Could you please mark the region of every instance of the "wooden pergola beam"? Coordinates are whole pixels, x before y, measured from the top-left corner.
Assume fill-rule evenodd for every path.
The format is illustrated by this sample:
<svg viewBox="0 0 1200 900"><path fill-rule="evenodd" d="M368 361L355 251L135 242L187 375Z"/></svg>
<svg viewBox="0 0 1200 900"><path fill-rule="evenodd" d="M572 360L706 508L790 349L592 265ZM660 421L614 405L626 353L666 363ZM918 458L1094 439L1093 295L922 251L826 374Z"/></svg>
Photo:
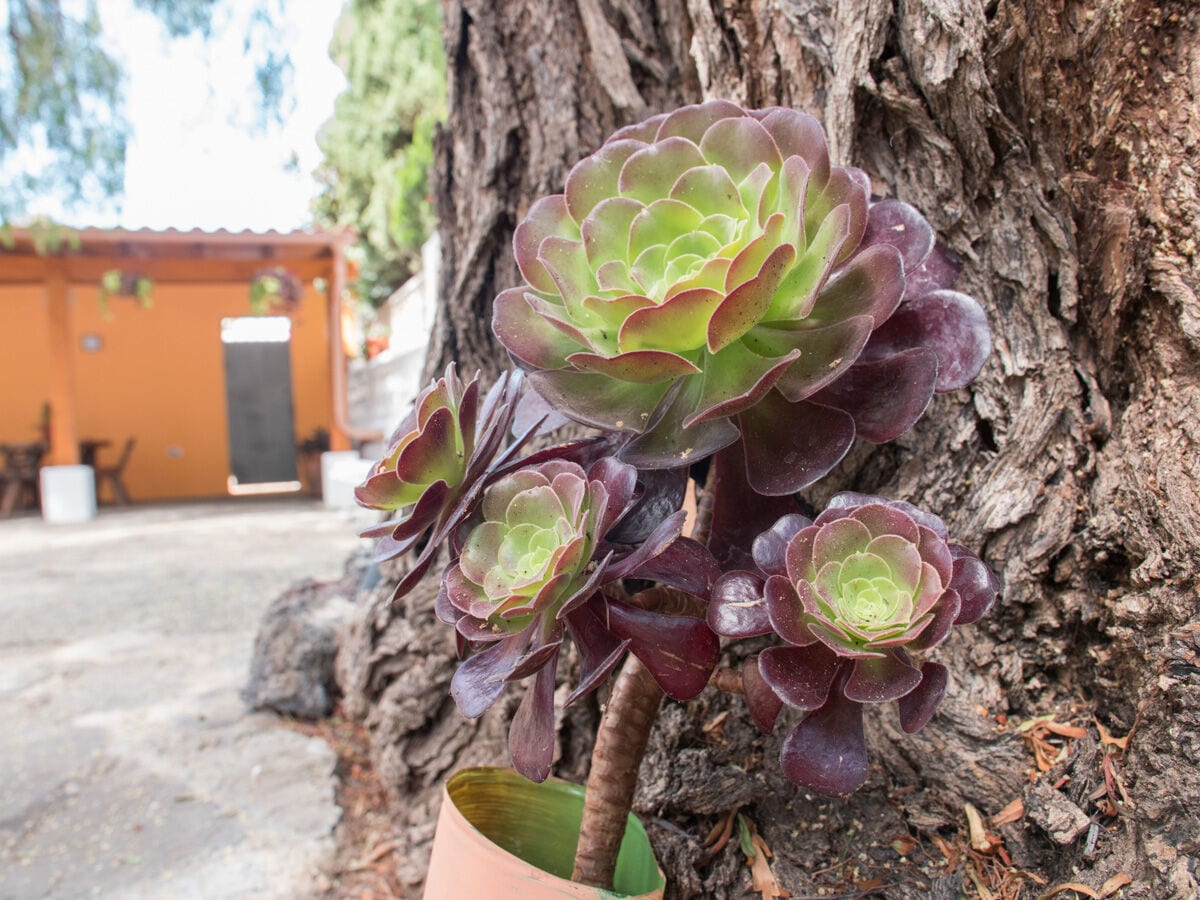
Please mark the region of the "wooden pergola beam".
<svg viewBox="0 0 1200 900"><path fill-rule="evenodd" d="M87 256L43 257L6 254L0 256L0 285L8 286L44 284L51 270L58 271L71 286L98 287L104 273L114 269L149 278L155 282L166 284L190 283L203 284L248 282L262 270L280 266L303 281L331 277L333 258L262 258L256 259L113 257Z"/></svg>

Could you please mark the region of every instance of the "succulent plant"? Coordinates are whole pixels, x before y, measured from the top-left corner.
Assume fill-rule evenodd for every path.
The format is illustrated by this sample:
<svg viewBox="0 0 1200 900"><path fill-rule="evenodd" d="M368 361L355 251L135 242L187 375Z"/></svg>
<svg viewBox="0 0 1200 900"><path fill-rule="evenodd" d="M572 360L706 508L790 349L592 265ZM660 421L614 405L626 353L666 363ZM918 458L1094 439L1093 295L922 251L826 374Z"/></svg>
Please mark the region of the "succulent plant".
<svg viewBox="0 0 1200 900"><path fill-rule="evenodd" d="M401 579L394 596L402 596L425 575L440 546L469 512L485 482L485 476L511 457L519 447L520 441L512 443L502 456L497 456L510 428L522 379L515 373L505 373L481 399L478 374L464 385L451 363L442 377L429 384L415 400L411 411L389 439L387 450L354 492L358 503L369 508L395 512L399 515L362 532L364 537L379 537L375 560L393 559L425 543L423 548L407 574Z"/></svg>
<svg viewBox="0 0 1200 900"><path fill-rule="evenodd" d="M546 779L553 752L553 696L558 653L568 635L579 650L582 678L567 702L571 703L596 687L629 650L638 656L669 696L685 700L702 690L716 661L718 642L702 620L641 610L616 590L600 593L601 588L625 578L653 579L705 598L719 570L700 544L680 536L684 512L660 517L659 486L640 486L635 468L606 455L587 468L553 453L572 453L574 445L564 445L564 450L541 454L538 460L501 475L485 489L478 510L461 531L457 557L445 571L436 611L470 644L484 647L459 666L452 683L452 694L465 716L478 717L500 696L508 682L535 675L510 729L510 748L514 766L532 780Z"/></svg>
<svg viewBox="0 0 1200 900"><path fill-rule="evenodd" d="M789 109L746 110L715 100L624 128L571 170L563 192L537 201L514 233L514 253L527 283L495 298L493 330L550 404L577 421L631 436L620 457L642 468L680 466L742 440L750 481L759 494L787 495L814 481L835 465L856 436L886 442L913 425L935 392L960 388L976 375L990 347L986 318L973 298L947 289L958 274L953 258L935 244L932 228L914 208L898 200L871 201L869 182L861 171L831 165L823 132L814 118Z"/></svg>
<svg viewBox="0 0 1200 900"><path fill-rule="evenodd" d="M949 672L939 663L927 661L918 667L909 654L929 651L945 640L953 625L976 622L994 603L999 585L994 575L973 553L949 541L943 521L906 503L847 492L836 495L814 522L798 514L784 516L755 540L752 550L757 570L726 572L714 587L708 620L717 633L739 637L776 632L787 645L765 649L757 659L757 675L773 693L746 691L756 721L769 726L782 703L809 713L784 741L781 757L784 772L794 781L824 793L848 794L865 782L867 767L861 704L899 701L900 725L909 734L925 726L945 691Z"/></svg>

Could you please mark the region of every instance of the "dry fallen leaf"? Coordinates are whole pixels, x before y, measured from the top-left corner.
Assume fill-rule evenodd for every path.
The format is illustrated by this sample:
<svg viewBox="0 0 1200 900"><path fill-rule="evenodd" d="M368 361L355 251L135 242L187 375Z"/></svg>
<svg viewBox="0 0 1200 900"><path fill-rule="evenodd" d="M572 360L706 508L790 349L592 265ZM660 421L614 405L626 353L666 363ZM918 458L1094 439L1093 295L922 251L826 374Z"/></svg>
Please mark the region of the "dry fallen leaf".
<svg viewBox="0 0 1200 900"><path fill-rule="evenodd" d="M1093 899L1094 900L1100 900L1101 894L1086 885L1072 882L1059 885L1044 893L1038 896L1038 900L1048 900L1056 895L1065 891L1073 891Z"/></svg>
<svg viewBox="0 0 1200 900"><path fill-rule="evenodd" d="M1004 807L1002 810L991 818L992 824L996 826L1007 824L1019 821L1024 817L1025 811L1023 802L1021 798L1017 798Z"/></svg>
<svg viewBox="0 0 1200 900"><path fill-rule="evenodd" d="M1110 897L1116 893L1123 887L1132 883L1133 879L1126 873L1120 872L1107 879L1101 887L1100 896L1104 898Z"/></svg>
<svg viewBox="0 0 1200 900"><path fill-rule="evenodd" d="M992 843L987 834L981 814L971 803L965 803L964 807L968 822L970 842L972 848L980 852L989 852L992 848Z"/></svg>
<svg viewBox="0 0 1200 900"><path fill-rule="evenodd" d="M763 900L774 900L774 898L786 898L791 895L779 885L770 866L770 859L773 855L765 841L758 833L756 827L752 821L743 815L738 814L738 821L741 834L741 847L751 867L752 889L760 894Z"/></svg>
<svg viewBox="0 0 1200 900"><path fill-rule="evenodd" d="M1123 751L1128 750L1128 745L1132 732L1123 737L1119 738L1115 737L1098 719L1093 719L1099 731L1102 744L1114 746Z"/></svg>

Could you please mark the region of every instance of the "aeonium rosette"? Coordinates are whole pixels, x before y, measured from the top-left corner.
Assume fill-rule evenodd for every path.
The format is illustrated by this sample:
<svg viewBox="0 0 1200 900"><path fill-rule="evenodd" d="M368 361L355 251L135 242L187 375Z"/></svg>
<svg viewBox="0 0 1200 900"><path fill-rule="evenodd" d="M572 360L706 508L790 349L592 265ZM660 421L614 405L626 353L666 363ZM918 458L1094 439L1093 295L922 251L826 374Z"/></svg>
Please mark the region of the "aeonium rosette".
<svg viewBox="0 0 1200 900"><path fill-rule="evenodd" d="M862 704L898 701L901 728L910 734L925 726L943 696L948 680L948 669L933 660L918 664L909 654L923 654L943 642L954 625L977 622L996 599L999 586L995 576L973 553L949 541L943 521L906 503L848 492L837 495L814 522L798 514L786 515L754 541L753 557L758 570L725 573L715 586L707 620L717 633L740 637L776 632L787 645L765 649L742 675L753 718L765 729L772 727L781 703L809 713L783 743L780 763L791 780L825 794L850 794L866 780L867 763Z"/></svg>
<svg viewBox="0 0 1200 900"><path fill-rule="evenodd" d="M467 514L482 487L484 475L512 456L523 442L519 439L497 456L510 428L522 382L517 373L505 373L482 398L478 373L465 385L451 363L442 377L429 384L414 401L413 408L391 436L384 456L374 465L363 483L354 489L359 505L397 513L396 517L361 532L363 537L379 537L375 558L381 560L397 557L425 542L419 555L398 585L394 597L402 596L423 577L442 543Z"/></svg>
<svg viewBox="0 0 1200 900"><path fill-rule="evenodd" d="M655 503L642 503L636 469L611 457L601 457L586 469L570 459L548 458L504 474L485 489L479 508L458 534L458 558L446 569L436 607L440 619L456 626L459 636L481 649L460 665L452 681L452 694L464 716L478 717L501 695L507 683L534 675L510 729L510 751L515 769L540 782L548 775L553 755L555 678L560 650L568 636L577 647L581 679L566 702L570 703L597 687L629 650L638 656L665 692L676 699L688 699L703 690L717 658L718 641L701 619L650 612L632 604L614 584L624 578L652 579L706 599L719 571L703 546L680 535L685 513L659 517Z"/></svg>
<svg viewBox="0 0 1200 900"><path fill-rule="evenodd" d="M991 344L986 319L974 299L947 289L957 276L957 265L935 242L931 225L910 205L892 199L873 203L864 172L831 165L825 138L816 119L790 109L743 110L730 102L715 101L675 111L620 130L569 173L563 193L536 201L514 235L514 253L527 283L497 296L492 327L500 340L527 371L535 388L564 414L590 425L631 435L621 458L640 467L675 467L706 456L742 438L751 484L760 494L787 495L820 478L843 456L857 434L876 443L890 440L914 424L935 392L961 388L978 373Z"/></svg>

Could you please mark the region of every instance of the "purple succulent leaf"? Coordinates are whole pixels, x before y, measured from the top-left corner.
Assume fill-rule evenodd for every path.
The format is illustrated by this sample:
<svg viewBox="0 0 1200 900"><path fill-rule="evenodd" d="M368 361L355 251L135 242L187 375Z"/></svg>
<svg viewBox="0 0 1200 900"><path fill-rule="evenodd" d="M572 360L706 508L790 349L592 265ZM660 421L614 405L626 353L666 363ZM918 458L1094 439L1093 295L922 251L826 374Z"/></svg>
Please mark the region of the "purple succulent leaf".
<svg viewBox="0 0 1200 900"><path fill-rule="evenodd" d="M848 517L825 524L817 531L813 544L813 559L819 567L827 561L839 561L855 553L866 549L872 538L872 533L866 525L854 518Z"/></svg>
<svg viewBox="0 0 1200 900"><path fill-rule="evenodd" d="M543 643L527 652L517 663L507 677L507 681L511 682L523 679L541 670L553 657L557 657L562 645L561 631L558 637L554 640Z"/></svg>
<svg viewBox="0 0 1200 900"><path fill-rule="evenodd" d="M420 582L438 556L439 548L437 544L430 542L411 565L409 571L402 576L393 592L390 602L394 604ZM394 557L378 557L378 548L375 562ZM380 540L380 545L388 543L388 537Z"/></svg>
<svg viewBox="0 0 1200 900"><path fill-rule="evenodd" d="M620 443L620 439L613 435L601 435L568 441L535 451L524 457L512 459L507 448L504 454L498 458L494 470L490 475L489 481L511 473L519 469L536 466L553 459L558 459L575 463L585 470L597 460L612 453Z"/></svg>
<svg viewBox="0 0 1200 900"><path fill-rule="evenodd" d="M887 199L871 205L868 214L867 227L863 237L863 246L868 247L884 245L896 248L902 255L904 273L915 271L923 264L933 248L935 237L932 227L920 212L906 202L895 199Z"/></svg>
<svg viewBox="0 0 1200 900"><path fill-rule="evenodd" d="M613 553L609 552L602 559L598 560L584 583L575 589L573 593L563 602L556 614L556 619L563 620L574 610L591 598L600 585L609 581L610 567Z"/></svg>
<svg viewBox="0 0 1200 900"><path fill-rule="evenodd" d="M951 585L953 573L953 557L945 539L921 523L918 527L919 533L918 546L921 558L932 566L937 573L941 583L945 588Z"/></svg>
<svg viewBox="0 0 1200 900"><path fill-rule="evenodd" d="M942 595L934 607L931 620L921 633L917 635L907 644L908 648L916 652L924 652L932 649L942 643L949 634L960 612L961 602L959 594L954 589L948 589Z"/></svg>
<svg viewBox="0 0 1200 900"><path fill-rule="evenodd" d="M851 166L846 166L845 170L850 179L857 184L866 196L870 198L873 192L873 186L869 175L863 169Z"/></svg>
<svg viewBox="0 0 1200 900"><path fill-rule="evenodd" d="M719 640L702 620L685 616L670 616L643 610L615 601L608 601L607 618L608 628L619 638L630 641L629 650L636 655L666 694L677 701L689 700L699 694L707 684L720 652Z"/></svg>
<svg viewBox="0 0 1200 900"><path fill-rule="evenodd" d="M470 657L459 666L452 679L451 694L463 716L471 719L479 717L498 699L507 684L506 679L522 656L532 636L528 630L498 641L482 651Z"/></svg>
<svg viewBox="0 0 1200 900"><path fill-rule="evenodd" d="M786 561L788 544L797 533L813 524L812 520L798 513L792 513L781 517L767 530L756 536L752 546L752 555L760 570L768 575L785 575L787 571Z"/></svg>
<svg viewBox="0 0 1200 900"><path fill-rule="evenodd" d="M921 681L917 687L898 701L899 720L903 732L911 734L917 732L929 721L945 693L948 682L948 669L939 663L930 661L925 663L921 669Z"/></svg>
<svg viewBox="0 0 1200 900"><path fill-rule="evenodd" d="M857 177L844 168L835 167L830 170L830 176L819 197L809 202L806 211L805 228L807 233L815 233L820 219L827 218L840 207L845 206L848 214L846 240L840 246L840 250L834 259L835 264L840 265L860 246L866 228L869 192Z"/></svg>
<svg viewBox="0 0 1200 900"><path fill-rule="evenodd" d="M958 544L950 544L950 549L953 560L953 575L950 585L960 596L961 604L959 612L954 624L970 624L976 622L986 614L998 598L1001 586L999 580L989 567L970 551Z"/></svg>
<svg viewBox="0 0 1200 900"><path fill-rule="evenodd" d="M659 469L676 468L705 457L738 440L738 429L732 422L724 418L712 419L686 428L683 423L697 401L702 384L700 379L684 379L681 390L674 394L668 394L650 419L650 427L643 433L630 440L620 452L620 458L642 469Z"/></svg>
<svg viewBox="0 0 1200 900"><path fill-rule="evenodd" d="M522 395L517 404L511 427L514 435L529 433L530 437L542 436L557 430L570 422L569 418L558 412L535 390L529 388Z"/></svg>
<svg viewBox="0 0 1200 900"><path fill-rule="evenodd" d="M873 334L864 353L864 359L885 358L911 348L924 348L936 356L938 365L935 389L939 394L965 387L977 375L991 350L990 330L986 315L976 300L964 294L948 290L936 290L907 300L897 312Z"/></svg>
<svg viewBox="0 0 1200 900"><path fill-rule="evenodd" d="M796 646L806 646L812 643L814 639L805 614L807 605L799 592L810 592L807 582L792 583L785 576L773 575L764 584L764 595L767 611L771 626L778 635L789 643Z"/></svg>
<svg viewBox="0 0 1200 900"><path fill-rule="evenodd" d="M862 506L877 505L898 510L918 525L925 527L944 540L947 538L948 532L944 522L938 517L904 501L850 491L842 491L832 497L828 503L825 511L818 518L818 524L828 520L824 517L831 514L852 511ZM909 537L914 541L918 540L918 532L913 531L900 520L895 518L869 520L870 527L884 529L871 532L876 535L889 530Z"/></svg>
<svg viewBox="0 0 1200 900"><path fill-rule="evenodd" d="M904 275L900 253L893 247L882 245L863 250L831 276L820 292L810 314L816 322L836 322L848 317L865 315L871 317L875 326L881 325L896 311L904 294Z"/></svg>
<svg viewBox="0 0 1200 900"><path fill-rule="evenodd" d="M906 297L910 298L917 297L935 290L951 288L957 281L961 268L961 263L956 254L944 245L936 243L929 255L916 270L906 272Z"/></svg>
<svg viewBox="0 0 1200 900"><path fill-rule="evenodd" d="M743 548L751 546L753 539L782 516L799 512L799 506L791 496L765 497L754 491L748 483L744 453L739 446L734 445L721 450L712 458L708 484L714 498L708 548L723 568L752 568L752 562Z"/></svg>
<svg viewBox="0 0 1200 900"><path fill-rule="evenodd" d="M862 357L839 379L812 396L812 402L844 411L852 415L858 436L875 443L886 443L908 430L921 416L929 405L938 375L938 361L933 352L927 349L915 348L885 358L868 360Z"/></svg>
<svg viewBox="0 0 1200 900"><path fill-rule="evenodd" d="M566 618L566 626L578 651L580 662L580 676L578 684L564 702L564 707L569 706L598 687L611 673L624 656L630 644L629 640L620 641L611 633L595 611L597 604L584 604L570 613Z"/></svg>
<svg viewBox="0 0 1200 900"><path fill-rule="evenodd" d="M681 507L686 493L688 476L687 468L653 469L639 472L637 477L638 483L632 506L606 535L606 540L616 543L634 544L645 540L659 523Z"/></svg>
<svg viewBox="0 0 1200 900"><path fill-rule="evenodd" d="M696 404L696 411L683 420L683 428L689 428L705 422L730 417L756 404L800 356L801 350L795 349L780 357L763 357L739 341L728 346L707 360L704 376L699 382L701 389Z"/></svg>
<svg viewBox="0 0 1200 900"><path fill-rule="evenodd" d="M528 289L523 286L504 291L494 299L492 325L493 331L504 346L519 362L537 369L558 369L566 366L566 357L579 349L579 344L536 311L527 299Z"/></svg>
<svg viewBox="0 0 1200 900"><path fill-rule="evenodd" d="M638 431L654 412L659 402L671 386L670 381L653 384L640 384L617 381L600 374L567 370L548 370L531 373L529 378L534 387L549 403L574 420L605 430Z"/></svg>
<svg viewBox="0 0 1200 900"><path fill-rule="evenodd" d="M625 126L617 130L605 141L605 145L624 140L634 140L646 143L653 141L662 123L667 117L668 113L661 113L641 122Z"/></svg>
<svg viewBox="0 0 1200 900"><path fill-rule="evenodd" d="M819 531L819 525L823 524L818 516L817 522L812 526L801 530L789 543L785 556L786 575L793 584L807 583L815 574L815 567L813 563L813 549L816 536Z"/></svg>
<svg viewBox="0 0 1200 900"><path fill-rule="evenodd" d="M678 589L704 600L708 600L715 582L721 574L720 568L705 546L690 538L680 536L659 553L624 576L655 581Z"/></svg>
<svg viewBox="0 0 1200 900"><path fill-rule="evenodd" d="M739 570L722 574L713 587L711 601L706 610L706 621L714 632L725 637L738 638L753 637L769 633L771 628L764 597L764 579L753 573Z"/></svg>
<svg viewBox="0 0 1200 900"><path fill-rule="evenodd" d="M844 456L853 442L855 431L854 421L848 413L806 401L791 403L776 391L771 391L756 406L739 414L750 484L760 494L775 496L792 494L810 485L829 472Z"/></svg>
<svg viewBox="0 0 1200 900"><path fill-rule="evenodd" d="M783 373L776 382L778 389L789 401L797 402L810 396L837 379L853 365L862 352L870 336L874 323L870 316L856 316L827 326L803 330L759 327L752 332L750 341L773 350L789 345L800 351L799 357Z"/></svg>
<svg viewBox="0 0 1200 900"><path fill-rule="evenodd" d="M774 107L752 112L772 136L783 158L798 156L804 159L812 171L811 182L818 188L823 187L829 179L830 161L824 130L814 117L788 108Z"/></svg>
<svg viewBox="0 0 1200 900"><path fill-rule="evenodd" d="M786 777L795 783L827 796L848 796L864 784L868 773L868 760L863 728L862 706L841 696L840 690L834 690L821 708L808 715L786 738L781 749L781 767Z"/></svg>
<svg viewBox="0 0 1200 900"><path fill-rule="evenodd" d="M550 773L555 745L554 687L557 657L555 653L538 672L533 684L529 686L511 723L509 734L509 750L514 768L528 779L538 783L544 782Z"/></svg>
<svg viewBox="0 0 1200 900"><path fill-rule="evenodd" d="M661 522L644 542L639 545L630 553L605 567L604 584L628 577L638 577L633 573L641 571L652 560L661 554L674 542L679 539L686 516L686 511L679 510Z"/></svg>
<svg viewBox="0 0 1200 900"><path fill-rule="evenodd" d="M443 578L439 584L439 590L435 600L434 608L436 617L445 624L455 626L463 616L463 612L455 607L450 600Z"/></svg>
<svg viewBox="0 0 1200 900"><path fill-rule="evenodd" d="M854 661L851 673L844 686L845 697L857 703L882 703L898 699L915 689L921 680L921 673L909 663L903 650L895 649L873 658L860 658Z"/></svg>
<svg viewBox="0 0 1200 900"><path fill-rule="evenodd" d="M784 704L762 677L759 666L759 657L755 655L744 660L741 667L743 694L752 719L761 732L770 734Z"/></svg>
<svg viewBox="0 0 1200 900"><path fill-rule="evenodd" d="M627 512L631 508L638 480L638 473L635 468L610 456L606 456L596 461L588 470L588 481L601 481L608 495L604 513L597 526L595 539L603 539L609 531Z"/></svg>
<svg viewBox="0 0 1200 900"><path fill-rule="evenodd" d="M660 140L674 136L682 137L698 144L710 126L722 119L741 117L747 114L734 103L723 100L713 100L700 104L695 104L681 107L668 114L659 126L655 139Z"/></svg>
<svg viewBox="0 0 1200 900"><path fill-rule="evenodd" d="M577 226L570 216L564 196L560 194L541 198L531 206L525 218L516 228L513 239L513 251L522 274L532 287L539 291L554 292L556 287L554 280L538 258L541 245L546 238L554 236L571 238L578 236Z"/></svg>
<svg viewBox="0 0 1200 900"><path fill-rule="evenodd" d="M719 165L729 171L734 180L740 182L761 163L765 163L776 171L783 163L775 142L768 131L757 120L744 115L738 116L729 116L714 122L704 133L699 145L702 154L709 163Z"/></svg>
<svg viewBox="0 0 1200 900"><path fill-rule="evenodd" d="M826 703L832 685L842 663L836 655L820 644L814 644L808 647L769 647L759 655L759 671L763 680L787 706L800 710L815 710Z"/></svg>

